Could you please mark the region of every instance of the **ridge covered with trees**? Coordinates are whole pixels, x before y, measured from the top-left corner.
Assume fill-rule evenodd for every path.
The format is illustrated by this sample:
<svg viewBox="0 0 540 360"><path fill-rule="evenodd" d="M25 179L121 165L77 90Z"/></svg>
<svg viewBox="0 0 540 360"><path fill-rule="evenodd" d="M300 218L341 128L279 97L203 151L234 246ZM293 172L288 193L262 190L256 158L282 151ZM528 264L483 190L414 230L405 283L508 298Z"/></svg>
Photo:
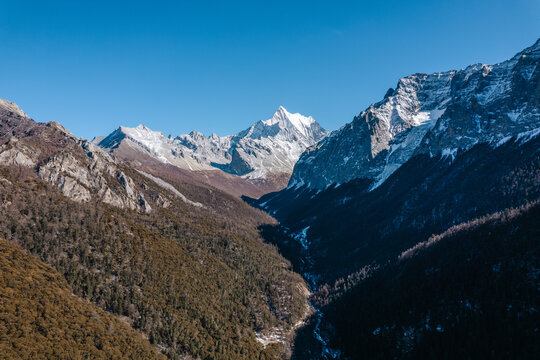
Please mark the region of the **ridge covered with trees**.
<svg viewBox="0 0 540 360"><path fill-rule="evenodd" d="M491 359L529 359L539 353L540 292L538 288L540 255L540 205L536 202L519 208L511 209L457 225L404 252L398 257L370 274L323 306L326 318L332 325L331 346L341 349L349 359L427 358L481 358L488 354ZM321 289L318 300L327 299L326 289Z"/></svg>
<svg viewBox="0 0 540 360"><path fill-rule="evenodd" d="M71 291L67 282L58 272L18 247L0 238L0 357L4 359L159 359L165 359L142 335L117 318L88 302L75 297Z"/></svg>
<svg viewBox="0 0 540 360"><path fill-rule="evenodd" d="M255 338L255 331L269 331L274 327L290 328L303 318L306 308L306 289L300 276L290 271L290 264L278 254L275 248L262 242L254 225L237 223L222 216L211 217L187 209L179 202L174 206L148 214L122 210L99 202L80 204L72 201L35 177L29 169L3 169L0 173L0 235L28 250L40 259L54 267L65 277L75 294L96 304L111 313L126 317L128 323L148 336L149 340L172 358L185 354L208 359L226 359L279 358L284 350L280 344L264 348Z"/></svg>
<svg viewBox="0 0 540 360"><path fill-rule="evenodd" d="M292 271L290 263L280 255L275 247L264 242L257 229L261 224L275 222L268 215L215 188L180 177L165 166L153 163L140 170L111 158L84 140L76 139L58 124L43 124L9 111L0 111L0 148L5 155L0 170L0 237L18 245L58 271L76 295L123 319L128 324L145 335L157 349L172 359L191 357L203 359L269 359L289 356L295 326L306 316L308 291L303 279ZM81 201L73 197L75 187L103 194ZM265 344L256 339L274 334L281 334L278 340ZM122 207L122 201L139 198L136 207ZM45 166L56 180L52 181L41 172ZM117 199L116 206L105 203L106 196ZM67 159L55 162L50 159Z"/></svg>

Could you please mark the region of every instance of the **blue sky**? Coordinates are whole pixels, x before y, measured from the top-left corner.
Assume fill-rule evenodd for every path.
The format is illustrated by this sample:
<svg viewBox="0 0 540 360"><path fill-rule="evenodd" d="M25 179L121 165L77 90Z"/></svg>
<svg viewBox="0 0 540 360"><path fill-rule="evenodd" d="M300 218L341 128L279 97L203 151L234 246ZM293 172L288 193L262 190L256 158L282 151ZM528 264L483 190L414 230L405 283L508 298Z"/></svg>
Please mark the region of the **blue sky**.
<svg viewBox="0 0 540 360"><path fill-rule="evenodd" d="M333 130L348 122L371 103L380 100L389 87L394 87L399 77L418 72L432 72L460 68L476 62L493 63L507 59L540 37L540 0L376 1L88 1L0 1L0 97L15 101L33 118L39 121L58 121L78 136L89 138L110 132L120 125L135 126L141 122L153 129L174 135L196 129L208 135L213 131L222 136L242 130L257 120L269 118L281 104L290 111L314 116L327 129Z"/></svg>

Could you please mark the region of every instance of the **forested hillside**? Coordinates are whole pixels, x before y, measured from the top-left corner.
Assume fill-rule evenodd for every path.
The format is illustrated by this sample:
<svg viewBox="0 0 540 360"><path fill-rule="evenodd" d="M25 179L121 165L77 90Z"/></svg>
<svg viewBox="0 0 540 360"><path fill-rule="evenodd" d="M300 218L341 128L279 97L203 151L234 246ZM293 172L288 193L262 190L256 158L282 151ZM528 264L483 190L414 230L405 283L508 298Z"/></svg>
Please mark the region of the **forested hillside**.
<svg viewBox="0 0 540 360"><path fill-rule="evenodd" d="M0 109L0 236L18 245L53 267L64 277L75 294L118 316L122 316L129 325L143 333L156 348L173 359L189 356L204 359L243 359L288 357L294 326L304 318L307 310L307 289L301 277L292 272L290 263L280 256L276 248L263 242L257 227L275 221L262 212L252 208L237 198L207 185L197 184L161 166L135 169L118 161L87 141L75 138L58 124L33 122L12 103ZM256 337L275 339L269 342L258 341Z"/></svg>
<svg viewBox="0 0 540 360"><path fill-rule="evenodd" d="M0 238L0 358L7 359L165 359L150 343L128 325L90 303L74 296L67 282L58 272L16 246Z"/></svg>
<svg viewBox="0 0 540 360"><path fill-rule="evenodd" d="M38 179L26 168L2 169L0 185L0 222L1 236L19 245L54 267L63 275L76 294L117 315L126 316L130 324L148 336L150 340L172 358L180 354L189 354L203 358L250 359L256 356L280 357L281 348L270 346L265 349L255 339L254 331L269 331L274 327L289 328L303 317L305 310L305 288L300 277L289 270L290 264L278 255L277 251L261 241L254 226L247 222L241 225L218 214L212 217L180 207L171 207L148 214L126 211L98 202L79 204L72 201Z"/></svg>
<svg viewBox="0 0 540 360"><path fill-rule="evenodd" d="M333 300L327 303L332 290L323 287L317 296L327 319L332 325L330 346L342 349L349 359L430 358L456 359L461 358L518 359L534 358L540 351L540 336L538 326L540 319L540 291L538 287L540 256L540 207L538 202L515 209L510 209L454 226L441 234L432 236L371 273L368 277L346 290L342 288L331 296Z"/></svg>

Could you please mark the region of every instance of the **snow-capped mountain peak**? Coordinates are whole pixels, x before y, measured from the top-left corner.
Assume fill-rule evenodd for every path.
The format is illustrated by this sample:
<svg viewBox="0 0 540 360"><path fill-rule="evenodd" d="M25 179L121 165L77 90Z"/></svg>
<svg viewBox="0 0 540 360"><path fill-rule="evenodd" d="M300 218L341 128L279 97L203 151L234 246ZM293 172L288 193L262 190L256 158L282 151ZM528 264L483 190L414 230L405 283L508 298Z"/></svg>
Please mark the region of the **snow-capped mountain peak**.
<svg viewBox="0 0 540 360"><path fill-rule="evenodd" d="M120 130L127 135L139 140L144 140L145 142L149 142L156 141L156 139L160 139L165 136L159 131L154 131L142 124L141 124L133 128L126 127L124 126L120 126Z"/></svg>
<svg viewBox="0 0 540 360"><path fill-rule="evenodd" d="M238 135L256 139L275 137L279 134L292 137L291 141L296 141L295 138L300 138L305 141L311 142L312 137L317 142L321 137L320 135L325 132L315 120L312 116L307 117L297 113L290 113L281 105L271 118L257 122L244 131L239 133Z"/></svg>
<svg viewBox="0 0 540 360"><path fill-rule="evenodd" d="M522 51L510 59L496 65L474 64L463 69L431 74L415 74L400 79L395 90L390 89L380 102L373 104L340 129L324 140L315 148L307 150L297 163L289 185L294 186L304 184L316 188L324 188L336 183L340 184L356 178L372 179L374 188L383 183L392 173L413 156L420 154L438 155L451 154L452 160L458 151L464 151L479 143L495 143L507 137L537 128L540 123L540 113L538 109L540 74L540 39L534 45Z"/></svg>
<svg viewBox="0 0 540 360"><path fill-rule="evenodd" d="M307 117L297 113L290 113L281 105L270 119L258 121L249 128L232 137L231 141L233 145L230 152L232 158L230 163L225 169L229 172L251 178L264 178L271 174L290 174L297 160L305 149L315 144L326 136L327 132L311 117Z"/></svg>
<svg viewBox="0 0 540 360"><path fill-rule="evenodd" d="M286 110L283 106L280 106L270 119L262 121L262 123L269 126L276 124L280 124L282 127L286 127L291 124L301 133L306 136L309 136L307 131L315 121L314 117L309 116L309 117L304 116L299 113L291 113Z"/></svg>
<svg viewBox="0 0 540 360"><path fill-rule="evenodd" d="M213 170L220 169L226 172L252 179L265 179L270 176L277 177L289 176L292 172L295 163L306 148L316 143L326 136L327 132L311 117L307 117L297 113L290 113L284 107L280 106L270 119L258 121L247 129L234 135L220 137L216 134L212 134L208 137L198 131L194 130L188 134L181 134L174 138L166 137L159 131L154 131L143 125L133 128L121 127L98 143L103 147L114 149L123 142L163 162L172 164L190 170Z"/></svg>

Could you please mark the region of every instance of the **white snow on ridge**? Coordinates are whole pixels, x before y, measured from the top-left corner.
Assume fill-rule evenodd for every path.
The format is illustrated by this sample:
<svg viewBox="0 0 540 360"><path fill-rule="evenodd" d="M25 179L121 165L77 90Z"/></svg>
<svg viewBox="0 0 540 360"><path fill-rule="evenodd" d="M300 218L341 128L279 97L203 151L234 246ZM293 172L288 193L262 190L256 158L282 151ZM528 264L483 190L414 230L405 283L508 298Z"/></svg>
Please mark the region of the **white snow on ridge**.
<svg viewBox="0 0 540 360"><path fill-rule="evenodd" d="M164 154L168 151L167 150L165 145L168 139L159 131L153 131L141 124L134 128L130 128L122 126L121 125L120 130L130 138L136 142L141 145L149 152L156 156L161 161L165 163L171 163Z"/></svg>
<svg viewBox="0 0 540 360"><path fill-rule="evenodd" d="M497 142L494 146L494 148L501 146L510 140L513 137L510 135L505 137L504 137Z"/></svg>
<svg viewBox="0 0 540 360"><path fill-rule="evenodd" d="M272 175L290 174L303 151L308 147L315 144L328 134L312 117L307 117L297 113L289 113L284 107L280 106L270 119L256 122L247 129L235 135L220 137L215 134L207 137L195 130L189 134L182 134L173 139L166 137L159 131L153 131L143 125L132 128L122 127L99 143L103 146L114 148L118 143L117 139L122 140L122 136L114 135L118 133L124 134L129 141L128 145L142 150L162 162L195 171L220 169L250 179L265 179Z"/></svg>
<svg viewBox="0 0 540 360"><path fill-rule="evenodd" d="M451 148L446 148L442 151L441 155L444 159L445 158L451 157L453 162L454 161L456 156L459 149L458 148L454 148L450 149Z"/></svg>
<svg viewBox="0 0 540 360"><path fill-rule="evenodd" d="M516 122L521 114L522 111L512 111L507 113L508 117L514 122Z"/></svg>
<svg viewBox="0 0 540 360"><path fill-rule="evenodd" d="M520 144L523 144L535 138L540 135L540 127L538 128L518 134L516 140L520 142Z"/></svg>
<svg viewBox="0 0 540 360"><path fill-rule="evenodd" d="M386 162L382 171L376 179L374 184L371 186L370 191L378 187L404 163L411 158L417 148L428 131L433 128L446 109L437 109L430 111L420 111L412 116L412 122L413 126L407 131L403 132L402 136L396 137L394 141L390 143L390 147L386 158Z"/></svg>
<svg viewBox="0 0 540 360"><path fill-rule="evenodd" d="M152 150L157 150L161 149L161 145L162 139L166 137L161 132L157 131L153 131L141 124L134 128L130 128L122 126L120 127L122 131L127 135L139 141L147 147Z"/></svg>
<svg viewBox="0 0 540 360"><path fill-rule="evenodd" d="M396 89L389 89L382 100L369 106L350 122L330 135L316 147L304 153L295 167L289 185L304 184L311 188L324 189L336 183L344 183L357 178L371 179L374 184L371 189L377 188L401 166L413 156L421 154L440 155L453 160L459 151L466 151L479 143L502 144L506 138L538 127L540 116L535 101L535 88L540 60L540 39L535 44L506 61L494 65L474 64L463 69L431 74L415 74L399 79Z"/></svg>
<svg viewBox="0 0 540 360"><path fill-rule="evenodd" d="M304 116L299 113L291 113L286 110L283 106L280 106L273 116L273 117L267 120L261 121L266 125L273 125L281 122L288 121L293 124L294 127L304 135L308 136L306 130L315 122L314 118L310 116L308 117Z"/></svg>
<svg viewBox="0 0 540 360"><path fill-rule="evenodd" d="M277 112L283 112L285 116L295 127L299 131L305 136L307 137L309 136L308 131L311 126L315 121L311 116L307 117L302 115L298 113L289 113L284 107L280 106Z"/></svg>

